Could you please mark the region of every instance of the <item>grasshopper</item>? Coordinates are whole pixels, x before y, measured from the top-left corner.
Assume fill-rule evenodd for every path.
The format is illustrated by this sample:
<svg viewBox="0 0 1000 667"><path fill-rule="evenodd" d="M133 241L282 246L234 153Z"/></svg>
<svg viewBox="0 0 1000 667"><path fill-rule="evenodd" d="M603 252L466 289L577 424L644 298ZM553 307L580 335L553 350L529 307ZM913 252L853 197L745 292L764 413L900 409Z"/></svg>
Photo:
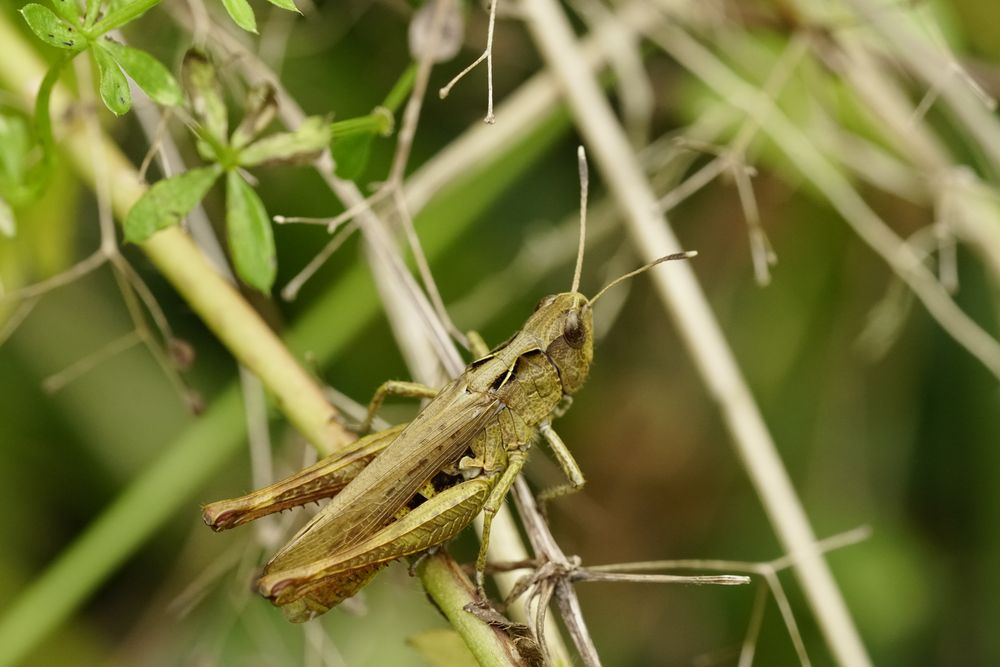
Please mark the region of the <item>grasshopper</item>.
<svg viewBox="0 0 1000 667"><path fill-rule="evenodd" d="M476 566L477 584L482 589L491 522L526 460L529 447L541 438L547 442L569 482L541 493L542 502L580 489L585 481L581 469L550 424L586 381L593 356L592 306L607 289L664 261L692 257L693 251L665 256L614 280L590 300L578 291L583 255L585 219L581 213L580 247L571 291L544 297L521 329L493 351L484 350L459 376L439 390L412 382L388 381L375 392L360 431L367 432L384 399L390 394L431 399L411 422L362 437L346 449L267 487L238 498L211 503L203 508L204 521L215 531L229 529L265 515L328 497L331 501L268 561L256 587L294 622L308 621L356 593L393 560L426 552L453 539L482 512L485 522Z"/></svg>

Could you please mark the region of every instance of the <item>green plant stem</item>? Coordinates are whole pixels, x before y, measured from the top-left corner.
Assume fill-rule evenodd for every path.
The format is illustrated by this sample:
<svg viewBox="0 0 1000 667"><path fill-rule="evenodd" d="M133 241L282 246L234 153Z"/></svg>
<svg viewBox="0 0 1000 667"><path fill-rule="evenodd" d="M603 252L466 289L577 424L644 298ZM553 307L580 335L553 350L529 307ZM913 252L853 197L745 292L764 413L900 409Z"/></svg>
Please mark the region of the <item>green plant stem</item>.
<svg viewBox="0 0 1000 667"><path fill-rule="evenodd" d="M65 65L79 52L61 52L57 59L49 68L41 82L35 101L34 112L34 119L35 127L42 149L41 167L38 175L41 181L38 187L42 189L46 186L51 176L55 160L55 143L51 120L51 100L53 90Z"/></svg>
<svg viewBox="0 0 1000 667"><path fill-rule="evenodd" d="M396 113L403 102L411 92L414 84L417 70L417 63L412 63L403 72L386 97L381 106L389 110L392 115Z"/></svg>
<svg viewBox="0 0 1000 667"><path fill-rule="evenodd" d="M75 53L67 52L62 52L54 63L50 66L41 82L35 99L34 114L34 119L38 136L45 154L45 159L51 161L55 148L55 142L52 129L50 108L52 93L63 68L72 58Z"/></svg>
<svg viewBox="0 0 1000 667"><path fill-rule="evenodd" d="M247 433L235 379L189 427L139 476L116 499L0 616L0 667L17 664L39 643L59 627L92 593L173 515L181 510L193 517L198 515L192 497L239 451ZM429 259L438 257L520 176L565 132L569 122L563 110L554 108L547 116L539 116L536 130L483 157L475 169L469 169L431 200L416 218ZM340 353L378 312L378 299L362 267L355 265L297 321L286 338L289 347L298 353L311 352L322 366ZM0 80L11 81L7 66L17 71L21 66L19 58L31 59L29 51L17 50L15 41L7 41L9 60L0 59ZM432 570L430 588L436 597L449 595L448 580ZM0 19L0 43L13 31ZM29 96L28 82L16 79L15 89ZM337 326L331 327L330 313L345 314L336 318ZM141 187L134 180L122 185L133 190Z"/></svg>
<svg viewBox="0 0 1000 667"><path fill-rule="evenodd" d="M465 638L471 634L479 632L482 621L464 610L464 605L474 594L474 589L454 560L440 552L421 561L417 568L423 586L456 631ZM466 644L481 667L493 666L500 667L523 662L521 656L504 651L509 645L496 642L470 642L466 640ZM464 583L464 587L455 585L456 581Z"/></svg>
<svg viewBox="0 0 1000 667"><path fill-rule="evenodd" d="M331 126L333 140L347 136L364 133L386 135L391 132L393 125L392 115L383 108L382 112L377 110L365 116L334 122Z"/></svg>

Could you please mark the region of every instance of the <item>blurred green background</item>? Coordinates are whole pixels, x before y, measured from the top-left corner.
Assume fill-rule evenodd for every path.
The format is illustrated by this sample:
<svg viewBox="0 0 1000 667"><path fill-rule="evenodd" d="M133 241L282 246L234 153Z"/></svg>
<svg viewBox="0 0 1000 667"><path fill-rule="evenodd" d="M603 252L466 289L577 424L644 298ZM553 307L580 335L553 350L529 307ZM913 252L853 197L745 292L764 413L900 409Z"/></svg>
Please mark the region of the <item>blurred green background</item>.
<svg viewBox="0 0 1000 667"><path fill-rule="evenodd" d="M700 251L694 265L765 417L819 537L869 525L871 538L830 554L830 564L876 665L1000 665L1000 484L1000 398L996 379L915 305L904 314L897 337L882 356L869 355L858 341L893 278L889 270L767 144L755 144L756 192L763 224L778 257L770 286L756 285L739 197L731 181L716 181L670 214L684 247ZM151 286L177 332L198 354L186 381L202 395L214 421L205 433L228 433L241 444L226 447L208 481L173 501L179 508L24 663L135 665L422 664L406 638L445 625L402 565L394 566L365 591L362 611L338 608L304 631L249 591L254 570L270 553L258 547L252 527L217 536L201 525L199 504L245 492L251 485L244 429L231 389L236 370L232 359L134 247L125 254ZM773 559L782 553L716 410L647 280L637 279L599 346L590 380L558 427L589 479L584 493L554 503L551 524L564 549L591 564L674 558ZM45 296L0 350L0 621L14 602L104 509L198 423L146 349L138 345L105 361L53 395L42 390L42 381L131 330L131 323L108 268ZM572 266L550 261L540 280L521 285L503 271L537 234L577 215L576 137L564 113L555 109L531 137L443 193L417 220L442 292L461 328L477 327L494 344L516 329L542 295L568 288ZM308 111L344 118L369 113L407 66L407 3L358 1L321 3L301 19L255 4L267 31L291 30L283 52L282 81ZM743 589L592 583L578 589L596 644L608 665L735 664L759 582ZM266 307L280 327L300 326L298 352L307 352L327 335L329 363L316 370L328 384L362 402L387 378L407 378L355 239L341 249L295 301ZM94 196L63 166L43 200L17 211L18 236L0 240L0 274L7 290L49 276L96 249L99 239ZM935 5L955 48L989 92L1000 93L1000 4L962 0ZM652 138L682 129L719 103L664 54L645 49L655 99ZM480 70L443 101L429 94L414 146L414 169L483 117L485 74ZM340 207L310 169L286 168L256 171L270 214L333 215ZM517 21L500 21L496 38L496 95L500 102L539 67L531 42ZM752 3L736 29L716 36L729 53L777 54L789 34L779 23L755 18L781 16L770 3ZM959 248L959 306L996 336L998 287L974 254ZM159 8L125 31L174 69L190 39ZM326 237L318 227L276 227L280 287L314 255ZM639 262L614 230L589 244L583 291L594 292L614 269ZM859 183L858 188L900 236L932 223L933 212ZM795 653L774 602L769 599L757 653L757 665L796 664ZM811 660L820 665L833 663L795 579L785 572L784 581ZM456 59L435 69L429 90L435 91L479 51L485 36L485 14L478 5L468 8L465 47ZM132 114L114 122L101 110L107 129L137 164L149 146ZM299 466L306 446L277 419L271 429L279 474ZM950 116L932 107L927 120L977 167L976 150L961 143ZM362 182L384 179L395 141L379 139ZM461 302L483 282L507 279L507 297ZM536 488L552 483L556 469L538 452L527 474ZM789 114L812 90L797 77L789 85ZM733 64L757 82L768 69L751 58ZM17 0L2 0L0 19L20 25ZM859 122L849 101L833 113L847 126ZM218 190L205 203L214 222L223 216ZM453 550L468 559L476 547L468 535ZM816 74L834 96L840 94L835 76ZM592 204L600 207L604 189L594 173ZM385 415L405 420L407 404L392 404ZM198 159L177 127L188 163ZM914 102L923 91L910 80ZM711 158L695 154L695 168Z"/></svg>

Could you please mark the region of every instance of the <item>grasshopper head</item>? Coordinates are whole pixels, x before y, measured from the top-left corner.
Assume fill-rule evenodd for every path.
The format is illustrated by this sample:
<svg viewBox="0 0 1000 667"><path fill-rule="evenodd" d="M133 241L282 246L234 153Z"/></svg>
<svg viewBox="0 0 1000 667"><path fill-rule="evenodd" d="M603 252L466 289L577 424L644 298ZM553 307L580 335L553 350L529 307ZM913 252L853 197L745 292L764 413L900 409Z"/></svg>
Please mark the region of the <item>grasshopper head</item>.
<svg viewBox="0 0 1000 667"><path fill-rule="evenodd" d="M571 291L545 297L539 304L524 330L541 339L536 342L558 369L564 394L572 394L581 388L586 380L593 357L593 333L592 306L608 289L665 261L693 257L695 252L676 253L659 258L610 282L593 297L589 299L578 291L582 273L586 233L586 215L589 178L584 149L581 145L578 149L578 162L581 188L580 211L580 237Z"/></svg>
<svg viewBox="0 0 1000 667"><path fill-rule="evenodd" d="M567 292L543 298L531 319L536 326L533 330L541 333L547 355L558 369L564 393L571 394L580 389L586 380L593 355L593 335L592 312L589 300L579 292Z"/></svg>
<svg viewBox="0 0 1000 667"><path fill-rule="evenodd" d="M564 393L572 394L579 390L586 380L593 357L593 304L612 287L665 261L690 258L698 254L692 250L663 256L610 282L593 297L589 298L575 290L545 297L539 304L525 328L541 338L539 347L545 350L549 358L558 368ZM574 278L574 288L578 281Z"/></svg>

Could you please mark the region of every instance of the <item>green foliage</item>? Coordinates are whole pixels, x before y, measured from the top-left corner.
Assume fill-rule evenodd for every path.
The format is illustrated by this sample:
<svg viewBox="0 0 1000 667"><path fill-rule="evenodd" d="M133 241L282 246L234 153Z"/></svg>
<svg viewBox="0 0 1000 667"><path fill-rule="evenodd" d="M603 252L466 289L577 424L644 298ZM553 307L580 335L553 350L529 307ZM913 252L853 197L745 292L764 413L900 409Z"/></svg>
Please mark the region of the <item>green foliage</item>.
<svg viewBox="0 0 1000 667"><path fill-rule="evenodd" d="M222 0L224 7L229 15L237 25L247 32L258 33L254 13L247 0Z"/></svg>
<svg viewBox="0 0 1000 667"><path fill-rule="evenodd" d="M229 171L226 176L226 223L229 246L237 273L245 283L265 293L270 291L276 275L276 252L270 220L262 202L256 193L236 171Z"/></svg>
<svg viewBox="0 0 1000 667"><path fill-rule="evenodd" d="M392 133L394 122L392 114L384 107L378 107L368 116L333 123L331 152L335 162L337 176L347 180L356 180L361 176L370 158L373 143L376 136L387 136Z"/></svg>
<svg viewBox="0 0 1000 667"><path fill-rule="evenodd" d="M295 12L299 12L298 8L297 8L292 0L267 0L272 4L280 8L291 11Z"/></svg>
<svg viewBox="0 0 1000 667"><path fill-rule="evenodd" d="M76 50L86 44L86 36L82 36L68 21L61 18L48 8L38 4L32 3L21 8L21 13L28 25L38 38L47 44L61 49Z"/></svg>
<svg viewBox="0 0 1000 667"><path fill-rule="evenodd" d="M333 141L331 145L331 153L335 163L336 173L340 178L348 180L358 180L369 163L375 136L389 136L394 130L394 114L411 91L415 79L416 67L412 65L405 69L380 106L375 108L368 116L340 121L333 124Z"/></svg>
<svg viewBox="0 0 1000 667"><path fill-rule="evenodd" d="M337 176L346 180L357 180L363 173L369 162L374 135L370 133L357 133L348 135L333 142L331 149L332 156L335 162Z"/></svg>
<svg viewBox="0 0 1000 667"><path fill-rule="evenodd" d="M81 17L79 4L74 0L52 0L52 4L56 12L67 21L71 24L76 25L80 23Z"/></svg>
<svg viewBox="0 0 1000 667"><path fill-rule="evenodd" d="M181 100L180 87L165 66L147 53L101 38L107 33L140 16L160 0L142 0L113 4L105 17L101 21L94 23L98 1L88 2L88 15L82 18L74 0L52 0L56 12L36 3L25 5L20 11L26 22L38 38L50 45L68 52L70 57L89 49L98 67L100 96L108 109L118 116L126 113L132 106L131 94L122 71L123 69L151 99L165 106L177 105ZM62 67L66 61L60 61L52 67Z"/></svg>
<svg viewBox="0 0 1000 667"><path fill-rule="evenodd" d="M197 168L158 182L151 187L129 212L124 223L125 239L130 242L139 243L146 241L157 231L180 222L203 198L222 172L220 165L212 165L207 167Z"/></svg>
<svg viewBox="0 0 1000 667"><path fill-rule="evenodd" d="M105 34L113 30L117 29L138 18L154 6L158 4L160 0L109 0L107 7L107 14L98 22L94 23L97 14L91 9L100 5L100 0L88 0L88 14L85 20L85 26L92 25L92 33L94 37Z"/></svg>
<svg viewBox="0 0 1000 667"><path fill-rule="evenodd" d="M182 79L191 112L207 135L203 134L208 142L225 143L228 131L228 115L221 88L214 67L205 54L198 49L191 49L185 55L182 67Z"/></svg>
<svg viewBox="0 0 1000 667"><path fill-rule="evenodd" d="M242 120L231 137L231 144L236 148L243 148L261 133L274 119L277 109L276 95L273 86L262 84L254 87L248 94L244 107L244 115Z"/></svg>
<svg viewBox="0 0 1000 667"><path fill-rule="evenodd" d="M241 166L250 167L266 164L298 164L311 162L325 149L331 138L331 127L328 120L318 117L309 117L293 132L279 132L263 138L240 150L238 161Z"/></svg>
<svg viewBox="0 0 1000 667"><path fill-rule="evenodd" d="M100 77L99 92L106 107L118 116L128 112L131 107L131 93L126 78L108 51L102 48L96 48L91 51L98 66Z"/></svg>
<svg viewBox="0 0 1000 667"><path fill-rule="evenodd" d="M258 33L256 19L252 8L247 0L222 0L224 7L229 15L238 26L247 32ZM282 9L298 13L300 12L292 0L267 0L273 5Z"/></svg>
<svg viewBox="0 0 1000 667"><path fill-rule="evenodd" d="M157 182L133 207L125 221L126 239L133 242L146 241L157 231L178 223L206 194L221 173L226 172L226 216L229 247L237 273L245 283L265 293L270 291L276 275L276 251L269 217L260 198L238 172L239 168L276 164L303 163L314 160L330 142L333 131L328 120L318 117L307 118L296 131L260 136L274 118L276 111L276 97L272 86L264 85L252 89L248 96L243 119L228 137L228 111L214 65L202 52L192 49L185 56L182 75L189 108L200 126L194 128L200 154L215 164Z"/></svg>
<svg viewBox="0 0 1000 667"><path fill-rule="evenodd" d="M161 63L146 52L105 39L97 42L95 51L105 50L135 83L154 101L165 106L175 106L182 102L181 88L169 71Z"/></svg>

